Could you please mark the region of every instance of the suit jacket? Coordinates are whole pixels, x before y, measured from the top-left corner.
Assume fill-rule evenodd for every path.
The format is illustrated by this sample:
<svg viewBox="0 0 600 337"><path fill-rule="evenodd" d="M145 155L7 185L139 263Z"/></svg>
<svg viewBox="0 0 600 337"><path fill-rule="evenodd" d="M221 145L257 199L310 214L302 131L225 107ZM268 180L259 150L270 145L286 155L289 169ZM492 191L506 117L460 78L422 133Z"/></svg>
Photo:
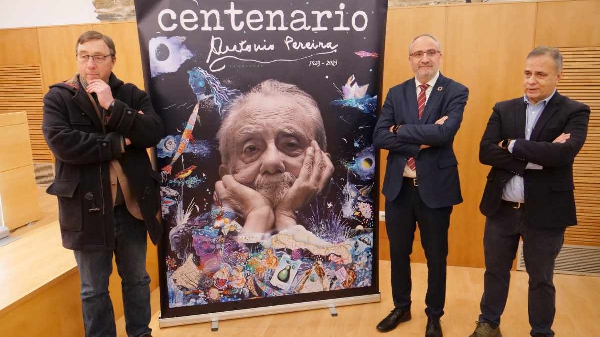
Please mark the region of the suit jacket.
<svg viewBox="0 0 600 337"><path fill-rule="evenodd" d="M453 150L453 141L462 121L464 108L468 98L468 89L461 84L440 74L433 88L424 110L422 118L418 118L416 87L414 77L389 90L374 131L374 146L389 150L386 170L382 192L389 201L396 199L402 187L404 170L408 158L414 157L416 168L419 192L422 200L429 208L440 208L454 205L462 202L456 157ZM390 125L402 124L396 135L389 131ZM444 115L449 117L442 126L433 123ZM420 150L422 144L430 145L432 147Z"/></svg>
<svg viewBox="0 0 600 337"><path fill-rule="evenodd" d="M574 196L573 163L575 157L583 145L586 137L590 111L588 106L563 96L556 92L543 111L533 129L530 140L525 140L526 106L523 97L497 103L494 108L481 141L479 156L481 163L492 166L488 176L480 207L481 212L488 217L494 215L500 206L504 186L515 174L524 177L525 220L528 225L537 228L558 228L577 224ZM512 153L499 147L498 143L504 139L516 139ZM564 143L551 143L562 133L570 133L570 138ZM542 170L525 170L528 162L543 166Z"/></svg>

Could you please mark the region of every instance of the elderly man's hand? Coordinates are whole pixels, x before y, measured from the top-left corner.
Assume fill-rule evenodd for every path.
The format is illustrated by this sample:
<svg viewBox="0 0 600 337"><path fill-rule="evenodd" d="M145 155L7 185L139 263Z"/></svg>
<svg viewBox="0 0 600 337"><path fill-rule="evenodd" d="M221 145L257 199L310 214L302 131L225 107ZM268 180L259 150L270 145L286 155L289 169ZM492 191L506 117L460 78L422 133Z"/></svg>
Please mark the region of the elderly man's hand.
<svg viewBox="0 0 600 337"><path fill-rule="evenodd" d="M273 228L274 216L270 201L257 191L236 181L232 175L224 175L221 180L216 182L215 189L217 195L222 202L224 206L229 207L243 215L245 220L244 231L253 232L267 232Z"/></svg>
<svg viewBox="0 0 600 337"><path fill-rule="evenodd" d="M299 176L281 201L277 206L275 210L275 225L277 229L283 229L296 224L296 217L295 212L313 200L317 194L325 189L333 173L334 167L328 155L322 151L316 141L313 140L307 149L301 170Z"/></svg>

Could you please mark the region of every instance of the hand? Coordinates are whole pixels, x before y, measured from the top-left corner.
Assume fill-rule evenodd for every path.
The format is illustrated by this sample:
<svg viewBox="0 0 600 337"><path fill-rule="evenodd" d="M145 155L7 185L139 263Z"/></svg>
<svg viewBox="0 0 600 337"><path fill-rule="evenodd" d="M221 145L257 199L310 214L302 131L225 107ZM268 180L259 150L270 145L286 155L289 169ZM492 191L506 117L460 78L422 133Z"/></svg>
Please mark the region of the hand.
<svg viewBox="0 0 600 337"><path fill-rule="evenodd" d="M448 116L442 116L440 119L436 120L437 121L433 124L441 125L445 124L444 123L448 118Z"/></svg>
<svg viewBox="0 0 600 337"><path fill-rule="evenodd" d="M313 140L307 149L301 170L299 176L284 197L276 207L275 211L276 225L277 228L285 228L296 224L296 217L295 212L313 200L319 192L323 191L327 185L333 173L334 167L330 159L328 154L322 151L316 141Z"/></svg>
<svg viewBox="0 0 600 337"><path fill-rule="evenodd" d="M426 149L431 147L430 146L430 145L423 144L420 146L420 150Z"/></svg>
<svg viewBox="0 0 600 337"><path fill-rule="evenodd" d="M389 129L390 132L393 133L394 133L393 128L394 130L395 125L391 125Z"/></svg>
<svg viewBox="0 0 600 337"><path fill-rule="evenodd" d="M112 95L111 88L107 83L100 79L92 79L85 90L89 93L96 93L98 97L98 102L104 109L108 109L110 105L114 99Z"/></svg>
<svg viewBox="0 0 600 337"><path fill-rule="evenodd" d="M565 143L566 141L566 140L570 139L570 133L562 133L551 143Z"/></svg>
<svg viewBox="0 0 600 337"><path fill-rule="evenodd" d="M125 138L125 144L126 146L131 145L131 140L129 138Z"/></svg>
<svg viewBox="0 0 600 337"><path fill-rule="evenodd" d="M254 232L267 232L273 227L274 217L271 203L262 194L251 188L237 182L232 175L224 175L221 180L216 182L215 187L215 191L222 202L224 206L228 207L243 215L245 220L244 230Z"/></svg>

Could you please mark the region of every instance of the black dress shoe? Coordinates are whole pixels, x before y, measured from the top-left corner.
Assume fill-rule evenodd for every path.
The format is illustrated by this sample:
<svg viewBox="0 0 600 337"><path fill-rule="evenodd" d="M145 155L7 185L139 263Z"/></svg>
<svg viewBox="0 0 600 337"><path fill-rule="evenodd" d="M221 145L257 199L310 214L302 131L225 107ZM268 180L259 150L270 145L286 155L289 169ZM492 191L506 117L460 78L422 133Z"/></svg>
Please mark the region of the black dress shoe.
<svg viewBox="0 0 600 337"><path fill-rule="evenodd" d="M380 322L376 327L378 331L383 332L388 332L396 328L398 324L411 320L411 315L410 310L406 310L398 308L394 308L389 315Z"/></svg>
<svg viewBox="0 0 600 337"><path fill-rule="evenodd" d="M425 336L428 337L443 337L443 333L441 327L439 318L436 318L428 317L428 319L426 327L426 332Z"/></svg>

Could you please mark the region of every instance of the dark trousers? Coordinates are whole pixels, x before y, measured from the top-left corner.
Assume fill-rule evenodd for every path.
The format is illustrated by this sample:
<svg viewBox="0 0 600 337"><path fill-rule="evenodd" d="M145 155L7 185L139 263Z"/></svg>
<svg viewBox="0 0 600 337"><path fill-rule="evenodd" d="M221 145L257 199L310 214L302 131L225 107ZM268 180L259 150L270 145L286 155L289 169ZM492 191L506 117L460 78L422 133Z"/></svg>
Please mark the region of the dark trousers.
<svg viewBox="0 0 600 337"><path fill-rule="evenodd" d="M486 269L484 276L484 291L480 305L481 311L479 321L498 325L506 304L510 280L510 273L517 250L520 237L523 241L523 253L527 272L529 276L528 303L529 323L532 328L531 334L541 334L545 336L555 336L551 328L555 314L555 288L553 284L553 275L555 260L563 244L565 228L541 229L532 228L524 223L524 206L518 210L503 202L498 212L493 216L486 219L484 238L484 250Z"/></svg>
<svg viewBox="0 0 600 337"><path fill-rule="evenodd" d="M448 252L448 231L450 215L452 211L452 206L435 209L427 207L422 201L417 187L413 185L413 179L404 179L402 188L398 197L392 201L386 201L385 207L386 213L386 227L390 244L391 276L393 301L396 308L410 309L411 303L411 290L412 286L411 279L410 256L412 249L416 224L420 227L421 243L427 259L428 273L428 287L425 301L426 305L426 314L430 317L441 317L444 313L446 281L446 260Z"/></svg>

